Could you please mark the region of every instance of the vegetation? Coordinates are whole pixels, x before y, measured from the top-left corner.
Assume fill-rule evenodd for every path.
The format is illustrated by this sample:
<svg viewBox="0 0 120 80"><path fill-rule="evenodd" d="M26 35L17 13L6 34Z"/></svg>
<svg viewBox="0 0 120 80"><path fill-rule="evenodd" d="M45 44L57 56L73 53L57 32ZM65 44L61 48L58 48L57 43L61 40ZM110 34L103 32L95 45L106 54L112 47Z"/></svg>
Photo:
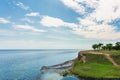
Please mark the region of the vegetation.
<svg viewBox="0 0 120 80"><path fill-rule="evenodd" d="M85 54L86 58L86 63L81 62L77 59L76 59L73 67L71 71L71 73L72 73L79 76L80 77L98 78L120 78L120 42L116 42L115 44L108 43L108 44L99 43L97 44L93 44L92 47L94 50L82 51L78 54ZM115 63L116 65L113 64Z"/></svg>
<svg viewBox="0 0 120 80"><path fill-rule="evenodd" d="M113 44L109 43L105 45L102 43L97 44L93 44L92 47L94 50L120 50L120 42L116 42L114 47Z"/></svg>
<svg viewBox="0 0 120 80"><path fill-rule="evenodd" d="M81 77L85 77L96 78L120 78L120 68L119 66L117 67L112 64L104 55L100 54L91 54L90 52L102 53L105 54L103 53L107 54L106 53L110 54L110 55L116 63L120 65L120 50L109 50L111 51L107 50L99 50L101 51L95 50L96 51L92 50L87 50L89 51L82 51L78 54L85 54L86 56L86 63L83 63L79 61L76 59L74 65L74 66L71 71L72 73ZM112 45L107 45L110 46Z"/></svg>

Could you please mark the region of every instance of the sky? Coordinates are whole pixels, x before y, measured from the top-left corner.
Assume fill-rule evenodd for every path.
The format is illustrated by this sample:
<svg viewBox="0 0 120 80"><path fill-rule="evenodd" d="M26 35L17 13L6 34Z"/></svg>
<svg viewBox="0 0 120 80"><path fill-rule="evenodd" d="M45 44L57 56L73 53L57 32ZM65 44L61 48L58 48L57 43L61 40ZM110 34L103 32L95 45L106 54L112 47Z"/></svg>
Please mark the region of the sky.
<svg viewBox="0 0 120 80"><path fill-rule="evenodd" d="M120 41L120 0L0 0L0 49L91 49L91 45L97 43L115 43L119 41Z"/></svg>

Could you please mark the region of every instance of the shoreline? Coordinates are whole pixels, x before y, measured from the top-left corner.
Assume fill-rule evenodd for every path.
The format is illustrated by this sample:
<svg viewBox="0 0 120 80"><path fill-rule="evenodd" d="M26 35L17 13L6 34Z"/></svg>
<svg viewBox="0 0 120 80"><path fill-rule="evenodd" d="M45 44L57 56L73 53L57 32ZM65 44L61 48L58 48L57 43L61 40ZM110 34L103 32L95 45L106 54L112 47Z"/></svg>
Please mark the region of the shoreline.
<svg viewBox="0 0 120 80"><path fill-rule="evenodd" d="M115 51L100 51L88 50L86 51L81 51L77 54L79 55L80 54L85 54L86 56L86 63L82 63L78 61L80 60L76 60L75 62L75 66L74 66L72 71L70 72L72 73L78 77L80 79L82 78L84 80L120 80L120 68L119 64L120 66L119 60L120 62L120 56L119 52L120 54L119 50L117 53L114 54L113 52Z"/></svg>
<svg viewBox="0 0 120 80"><path fill-rule="evenodd" d="M72 67L74 63L74 60L76 59L72 59L72 60L65 61L65 62L54 65L48 66L42 66L40 70L40 71L44 71L48 69L67 69L72 68Z"/></svg>
<svg viewBox="0 0 120 80"><path fill-rule="evenodd" d="M99 78L94 78L94 77L81 76L75 73L72 70L74 68L75 61L78 60L78 55L77 58L74 59L73 60L69 60L62 63L46 67L46 69L66 69L66 72L61 75L64 75L64 76L69 76L69 73L70 75L73 75L82 80L120 80L120 78L119 77L113 78L112 77L110 78L109 77L107 78L106 77L104 78L104 76ZM99 56L98 55L103 55L103 54L98 54L97 53L93 55ZM67 64L71 63L71 65L70 66L64 66L64 65L67 65ZM79 55L81 53L81 51L80 52L78 52ZM58 67L58 68L55 68L55 67ZM84 63L87 64L87 63ZM45 66L44 66L45 67ZM59 67L58 66L59 66ZM64 67L63 66L64 66ZM64 74L65 74L65 75Z"/></svg>

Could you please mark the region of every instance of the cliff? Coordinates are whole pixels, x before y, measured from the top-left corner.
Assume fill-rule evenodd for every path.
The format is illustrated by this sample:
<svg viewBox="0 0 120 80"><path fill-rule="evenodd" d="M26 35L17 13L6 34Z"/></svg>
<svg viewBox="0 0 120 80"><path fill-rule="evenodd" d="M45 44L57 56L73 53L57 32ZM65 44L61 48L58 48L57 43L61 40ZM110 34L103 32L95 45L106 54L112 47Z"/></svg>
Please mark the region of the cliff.
<svg viewBox="0 0 120 80"><path fill-rule="evenodd" d="M107 80L107 79L112 80L120 80L120 65L119 67L120 63L120 51L82 51L78 53L78 57L79 58L74 61L74 65L72 69L71 68L71 73L72 73L78 76L79 77L89 78L84 80ZM84 61L81 59L79 59L80 58L79 55L81 55L82 53L85 57L85 61Z"/></svg>

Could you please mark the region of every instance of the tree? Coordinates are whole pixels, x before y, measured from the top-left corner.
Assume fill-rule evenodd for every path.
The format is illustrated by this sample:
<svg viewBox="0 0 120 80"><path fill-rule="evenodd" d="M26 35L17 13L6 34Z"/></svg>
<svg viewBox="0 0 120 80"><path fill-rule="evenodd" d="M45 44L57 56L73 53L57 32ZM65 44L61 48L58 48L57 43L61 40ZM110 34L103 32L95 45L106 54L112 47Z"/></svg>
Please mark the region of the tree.
<svg viewBox="0 0 120 80"><path fill-rule="evenodd" d="M116 50L116 46L112 46L112 50Z"/></svg>
<svg viewBox="0 0 120 80"><path fill-rule="evenodd" d="M115 46L116 48L116 50L120 50L120 42L116 42Z"/></svg>
<svg viewBox="0 0 120 80"><path fill-rule="evenodd" d="M112 46L114 45L110 43L105 45L104 47L103 43L95 44L92 45L92 48L95 50L120 50L120 42L116 42L114 46Z"/></svg>
<svg viewBox="0 0 120 80"><path fill-rule="evenodd" d="M99 43L98 45L98 49L101 50L102 48L103 43Z"/></svg>
<svg viewBox="0 0 120 80"><path fill-rule="evenodd" d="M98 44L93 44L92 47L94 50L98 49Z"/></svg>
<svg viewBox="0 0 120 80"><path fill-rule="evenodd" d="M106 49L111 50L113 46L110 42L109 44L106 44Z"/></svg>
<svg viewBox="0 0 120 80"><path fill-rule="evenodd" d="M102 46L102 50L106 50L106 46Z"/></svg>

